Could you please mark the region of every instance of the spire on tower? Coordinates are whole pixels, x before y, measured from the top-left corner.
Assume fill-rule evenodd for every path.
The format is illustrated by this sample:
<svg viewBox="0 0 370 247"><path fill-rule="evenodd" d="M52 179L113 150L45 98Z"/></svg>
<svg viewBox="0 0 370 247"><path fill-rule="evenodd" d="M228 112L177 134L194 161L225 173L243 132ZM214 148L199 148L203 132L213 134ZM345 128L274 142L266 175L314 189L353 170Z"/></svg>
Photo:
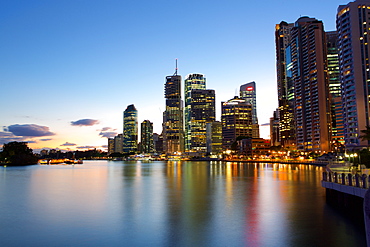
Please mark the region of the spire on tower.
<svg viewBox="0 0 370 247"><path fill-rule="evenodd" d="M177 65L177 61L178 59L177 58L175 59L176 65L174 76L177 75L178 69Z"/></svg>

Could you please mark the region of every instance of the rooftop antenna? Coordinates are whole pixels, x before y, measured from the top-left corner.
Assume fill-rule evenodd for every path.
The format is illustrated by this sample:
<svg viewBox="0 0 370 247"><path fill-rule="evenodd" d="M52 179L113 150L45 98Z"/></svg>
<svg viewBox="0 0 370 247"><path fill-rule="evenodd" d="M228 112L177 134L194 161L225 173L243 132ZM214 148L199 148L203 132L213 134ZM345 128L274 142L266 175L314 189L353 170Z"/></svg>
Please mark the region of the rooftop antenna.
<svg viewBox="0 0 370 247"><path fill-rule="evenodd" d="M174 76L177 76L178 69L177 64L177 59L178 61L177 57L175 60L176 64Z"/></svg>

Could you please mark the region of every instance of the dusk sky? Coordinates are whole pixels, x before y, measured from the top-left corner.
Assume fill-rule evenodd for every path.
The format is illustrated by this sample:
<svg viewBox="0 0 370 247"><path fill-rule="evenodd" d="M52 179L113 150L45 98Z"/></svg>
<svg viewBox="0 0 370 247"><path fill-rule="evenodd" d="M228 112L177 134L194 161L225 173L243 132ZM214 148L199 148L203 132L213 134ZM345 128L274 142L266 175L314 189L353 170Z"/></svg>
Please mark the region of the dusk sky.
<svg viewBox="0 0 370 247"><path fill-rule="evenodd" d="M116 0L94 1L88 0L34 1L3 0L0 4L0 126L0 145L12 141L30 141L29 147L37 150L42 148L77 149L92 147L101 148L108 143L106 138L123 132L123 112L129 104L134 104L138 111L138 124L147 119L153 122L155 133L161 133L162 113L165 108L164 90L165 76L174 74L176 57L178 61L179 74L184 78L190 73L202 73L207 79L207 88L216 90L216 119L220 121L221 101L226 101L238 94L240 85L252 81L256 81L257 99L257 112L260 124L267 124L277 106L274 27L282 21L294 22L301 16L314 17L323 21L326 32L335 30L336 7L349 2L330 0L295 1L291 0L271 1L214 0L142 1L120 1ZM269 139L269 126L261 126L261 137Z"/></svg>

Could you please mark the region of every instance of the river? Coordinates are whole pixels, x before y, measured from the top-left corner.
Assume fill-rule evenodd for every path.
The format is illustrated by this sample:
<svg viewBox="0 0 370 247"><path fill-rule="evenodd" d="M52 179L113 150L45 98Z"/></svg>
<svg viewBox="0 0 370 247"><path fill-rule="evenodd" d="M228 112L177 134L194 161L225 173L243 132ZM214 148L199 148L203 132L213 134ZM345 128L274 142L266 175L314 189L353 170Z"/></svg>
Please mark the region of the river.
<svg viewBox="0 0 370 247"><path fill-rule="evenodd" d="M320 184L322 172L324 168L310 165L264 164L251 164L216 162L152 162L148 163L112 161L85 161L83 165L40 165L21 167L0 167L0 246L347 246L366 246L365 231L325 203L325 191Z"/></svg>

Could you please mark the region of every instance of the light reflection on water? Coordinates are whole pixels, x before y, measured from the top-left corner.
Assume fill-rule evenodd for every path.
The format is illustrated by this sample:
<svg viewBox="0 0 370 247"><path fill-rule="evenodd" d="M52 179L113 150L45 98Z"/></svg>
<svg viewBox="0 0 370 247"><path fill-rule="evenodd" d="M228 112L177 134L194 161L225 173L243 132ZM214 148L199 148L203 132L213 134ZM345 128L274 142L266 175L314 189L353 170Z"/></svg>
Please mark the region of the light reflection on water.
<svg viewBox="0 0 370 247"><path fill-rule="evenodd" d="M325 190L320 186L321 174L324 168L307 165L255 164L208 162L154 162L150 163L130 162L86 161L83 165L61 166L0 167L0 246L250 246L365 246L365 236L363 230L357 228L325 204Z"/></svg>

